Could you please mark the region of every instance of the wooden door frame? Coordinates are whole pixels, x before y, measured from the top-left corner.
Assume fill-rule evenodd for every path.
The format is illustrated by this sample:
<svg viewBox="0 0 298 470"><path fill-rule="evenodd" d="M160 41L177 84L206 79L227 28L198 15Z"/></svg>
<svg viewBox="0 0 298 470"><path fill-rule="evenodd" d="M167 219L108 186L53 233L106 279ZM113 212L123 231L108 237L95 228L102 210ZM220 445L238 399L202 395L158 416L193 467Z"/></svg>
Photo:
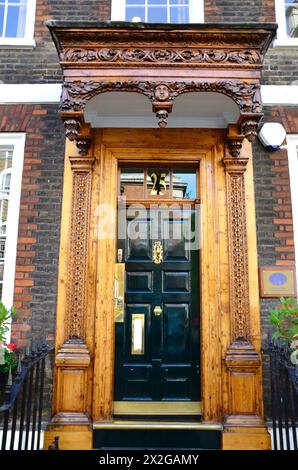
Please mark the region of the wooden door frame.
<svg viewBox="0 0 298 470"><path fill-rule="evenodd" d="M130 159L137 162L141 154L157 162L161 155L172 163L176 161L198 161L200 166L200 190L202 209L201 288L201 376L203 411L203 423L212 424L221 423L224 427L224 447L229 448L238 440L242 446L247 440L247 448L269 448L268 439L263 422L262 383L260 356L260 332L257 277L256 235L251 144L246 140L243 145L243 155L238 161L230 157L225 141L225 131L205 129L141 129L106 129L93 131L94 145L90 157L74 156L75 145L68 143L66 151L59 276L55 373L54 382L53 418L46 434L47 443L57 431L67 444L71 431L82 433L83 449L91 446L92 422L112 421L114 362L114 309L113 294L116 251L115 228L116 224L118 161ZM69 317L69 311L75 312L75 302L71 293L76 293L69 270L74 251L83 246L72 227L77 227L83 208L90 214L84 225L86 237L86 269L79 268L86 275L83 286L87 298L85 318ZM248 312L237 310L239 298L233 299L235 285L238 281L240 292L243 283L247 282L249 287ZM101 222L98 211L100 204L111 204L105 221L111 232L111 238L100 239ZM69 336L69 328L77 328L80 320L85 341L64 340ZM238 338L237 328L247 328L250 340ZM237 269L242 266L246 267L247 260L247 271L240 278ZM233 252L236 237L237 253ZM72 393L67 393L67 387L72 387ZM242 257L241 251L246 246L246 251ZM81 210L76 210L80 200Z"/></svg>
<svg viewBox="0 0 298 470"><path fill-rule="evenodd" d="M264 56L275 34L276 24L238 24L170 25L98 22L81 22L49 21L48 25L55 43L63 73L63 81L60 111L67 137L63 210L62 218L53 404L53 417L46 433L45 446L54 434L61 436L60 448L92 448L92 419L110 420L111 416L111 359L112 320L103 312L112 312L112 298L105 298L113 279L112 267L107 277L104 266L114 265L113 246L98 239L98 202L103 198L113 202L116 195L115 181L110 179L115 161L108 166L109 156L121 151L144 148L177 149L182 146L187 151L202 152L202 175L203 235L205 242L202 252L202 384L204 421L210 423L223 422L223 448L262 449L270 446L263 419L256 243L251 143L257 135L258 124L262 116L260 81ZM92 130L85 120L86 104L101 92L137 92L148 99L161 129L147 131L118 129ZM188 92L211 92L220 93L232 99L239 108L238 122L229 125L226 133L222 130L174 129L164 130L177 97ZM112 230L115 223L115 214L111 212L107 221Z"/></svg>
<svg viewBox="0 0 298 470"><path fill-rule="evenodd" d="M108 304L107 310L102 304L97 311L95 334L95 344L106 344L109 354L103 355L101 350L95 352L94 377L94 383L102 384L98 388L95 384L93 406L93 421L101 421L112 420L113 408L113 402L114 388L113 384L115 367L114 360L114 344L115 340L114 325L114 305ZM178 159L181 161L181 157L188 163L192 163L196 169L203 158L203 154L196 149L187 150L180 147L181 143L176 142L176 146L168 151L163 148L153 149L148 142L148 148L140 147L140 141L141 132L134 133L136 139L129 147L121 148L114 148L113 143L100 146L102 150L101 156L102 162L105 166L105 171L109 176L108 186L112 180L112 187L117 187L118 179L118 169L120 164L130 163L134 162L136 166L143 161L140 157L140 154L150 162L155 164L168 162L169 165L174 166ZM114 287L114 265L116 258L116 244L117 238L113 241L107 240L100 245L98 272L98 278L106 277L103 292L110 292L110 297ZM106 198L106 191L103 183L99 198L99 204L113 204L112 212L116 214L117 208L117 199L118 191L114 194L109 194ZM97 298L99 299L103 294L100 286ZM106 264L101 263L102 258L109 259ZM105 409L101 411L101 403L105 403ZM100 145L95 136L95 146ZM106 370L110 371L107 377ZM150 137L150 131L146 131ZM105 324L108 320L109 325ZM115 136L117 139L117 130ZM151 201L156 203L159 201ZM96 166L94 170L96 173Z"/></svg>

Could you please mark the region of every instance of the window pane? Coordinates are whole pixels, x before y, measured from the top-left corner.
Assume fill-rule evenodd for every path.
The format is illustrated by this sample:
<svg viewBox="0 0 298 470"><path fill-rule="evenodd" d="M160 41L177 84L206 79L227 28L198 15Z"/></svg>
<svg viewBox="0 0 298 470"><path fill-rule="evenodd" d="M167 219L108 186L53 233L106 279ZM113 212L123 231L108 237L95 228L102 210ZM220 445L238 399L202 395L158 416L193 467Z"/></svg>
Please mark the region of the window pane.
<svg viewBox="0 0 298 470"><path fill-rule="evenodd" d="M130 5L135 5L133 6L140 5L145 6L145 0L126 0L126 4L127 6Z"/></svg>
<svg viewBox="0 0 298 470"><path fill-rule="evenodd" d="M130 199L144 199L144 169L137 169L123 168L121 169L120 184L120 195L125 196Z"/></svg>
<svg viewBox="0 0 298 470"><path fill-rule="evenodd" d="M170 0L170 5L181 5L185 6L189 5L189 0Z"/></svg>
<svg viewBox="0 0 298 470"><path fill-rule="evenodd" d="M13 38L20 37L24 37L25 35L26 10L26 6L9 6L7 10L7 21L6 26L5 37L9 37Z"/></svg>
<svg viewBox="0 0 298 470"><path fill-rule="evenodd" d="M156 6L167 5L167 0L148 0L148 5L152 5Z"/></svg>
<svg viewBox="0 0 298 470"><path fill-rule="evenodd" d="M167 23L167 11L166 7L148 7L148 22L165 23Z"/></svg>
<svg viewBox="0 0 298 470"><path fill-rule="evenodd" d="M286 21L287 33L289 37L298 37L298 0L294 0L296 1L285 1Z"/></svg>
<svg viewBox="0 0 298 470"><path fill-rule="evenodd" d="M11 176L12 162L13 150L0 148L0 283L2 286L3 278L4 263L6 242L7 222L9 199Z"/></svg>
<svg viewBox="0 0 298 470"><path fill-rule="evenodd" d="M183 7L170 7L170 22L173 23L189 23L189 7L187 6Z"/></svg>
<svg viewBox="0 0 298 470"><path fill-rule="evenodd" d="M132 21L133 18L137 17L141 18L139 19L144 22L145 20L145 7L127 7L126 10L126 21Z"/></svg>
<svg viewBox="0 0 298 470"><path fill-rule="evenodd" d="M0 6L0 36L3 36L3 31L4 15L4 6Z"/></svg>
<svg viewBox="0 0 298 470"><path fill-rule="evenodd" d="M173 198L186 199L196 199L196 174L195 170L174 170L173 175Z"/></svg>

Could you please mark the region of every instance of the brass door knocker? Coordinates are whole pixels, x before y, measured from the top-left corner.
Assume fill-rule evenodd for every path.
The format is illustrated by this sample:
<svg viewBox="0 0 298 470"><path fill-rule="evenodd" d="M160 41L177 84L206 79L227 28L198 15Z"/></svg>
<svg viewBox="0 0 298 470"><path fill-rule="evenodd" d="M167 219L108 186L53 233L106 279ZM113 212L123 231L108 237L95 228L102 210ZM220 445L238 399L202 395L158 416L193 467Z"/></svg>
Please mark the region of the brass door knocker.
<svg viewBox="0 0 298 470"><path fill-rule="evenodd" d="M163 260L163 249L161 241L155 241L153 247L152 257L155 264L160 264Z"/></svg>

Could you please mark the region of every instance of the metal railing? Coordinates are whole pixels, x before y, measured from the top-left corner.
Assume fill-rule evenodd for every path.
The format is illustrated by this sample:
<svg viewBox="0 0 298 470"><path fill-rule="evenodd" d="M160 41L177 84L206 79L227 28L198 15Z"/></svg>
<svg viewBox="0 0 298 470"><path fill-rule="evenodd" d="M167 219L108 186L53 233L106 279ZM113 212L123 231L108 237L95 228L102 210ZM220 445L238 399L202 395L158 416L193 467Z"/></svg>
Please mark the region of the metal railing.
<svg viewBox="0 0 298 470"><path fill-rule="evenodd" d="M8 382L5 390L4 401L0 409L0 438L1 450L40 450L44 400L45 378L46 361L53 351L47 344L42 345L26 353L22 361L19 361L17 372L13 379L10 371Z"/></svg>
<svg viewBox="0 0 298 470"><path fill-rule="evenodd" d="M274 450L297 450L298 446L298 376L298 364L295 365L291 359L292 352L290 344L275 340L270 340L267 348L264 352L269 355L270 365L270 380L271 402L272 428L273 439L272 440Z"/></svg>

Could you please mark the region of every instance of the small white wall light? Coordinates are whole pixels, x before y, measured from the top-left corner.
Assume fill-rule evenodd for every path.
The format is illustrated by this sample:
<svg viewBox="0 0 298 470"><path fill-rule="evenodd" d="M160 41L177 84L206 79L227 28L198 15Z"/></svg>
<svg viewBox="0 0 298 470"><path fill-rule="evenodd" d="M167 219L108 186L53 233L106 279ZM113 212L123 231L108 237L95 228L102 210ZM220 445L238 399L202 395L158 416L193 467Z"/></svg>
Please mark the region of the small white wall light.
<svg viewBox="0 0 298 470"><path fill-rule="evenodd" d="M264 146L267 151L272 152L279 150L281 146L286 137L286 132L284 128L280 123L274 122L270 122L264 124L258 134L259 139Z"/></svg>

